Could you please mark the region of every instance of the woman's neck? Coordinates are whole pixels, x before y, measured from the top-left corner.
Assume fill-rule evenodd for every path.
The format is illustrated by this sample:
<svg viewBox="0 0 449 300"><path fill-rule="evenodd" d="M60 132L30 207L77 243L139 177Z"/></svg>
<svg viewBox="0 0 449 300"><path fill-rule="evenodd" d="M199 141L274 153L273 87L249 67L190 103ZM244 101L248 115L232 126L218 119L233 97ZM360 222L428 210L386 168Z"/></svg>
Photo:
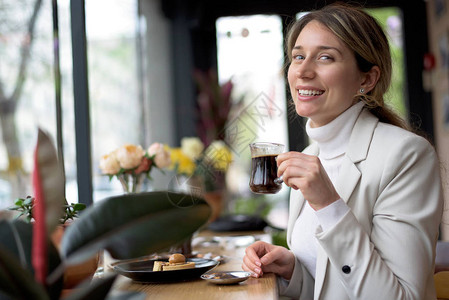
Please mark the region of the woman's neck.
<svg viewBox="0 0 449 300"><path fill-rule="evenodd" d="M311 119L309 119L306 124L306 130L309 137L313 140L317 142L320 149L320 157L326 159L330 159L340 155L346 152L346 148L354 125L364 105L364 102L358 102L349 108L332 121L324 126L311 128Z"/></svg>

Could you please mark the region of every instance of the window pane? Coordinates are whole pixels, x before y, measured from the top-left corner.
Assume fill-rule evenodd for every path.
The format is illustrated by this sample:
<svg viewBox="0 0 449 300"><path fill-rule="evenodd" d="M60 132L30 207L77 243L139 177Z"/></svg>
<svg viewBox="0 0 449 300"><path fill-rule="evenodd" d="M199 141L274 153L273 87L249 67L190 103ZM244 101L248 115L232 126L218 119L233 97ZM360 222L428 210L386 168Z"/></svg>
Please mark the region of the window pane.
<svg viewBox="0 0 449 300"><path fill-rule="evenodd" d="M49 132L54 137L56 133L54 83L52 68L53 60L52 19L51 2L47 1L23 0L5 0L0 3L0 109L1 132L0 153L0 208L10 206L16 198L31 195L30 174L32 170L33 153L38 126ZM32 32L28 32L28 27L34 28Z"/></svg>
<svg viewBox="0 0 449 300"><path fill-rule="evenodd" d="M122 192L119 182L115 179L110 182L108 177L102 175L98 166L101 156L106 154L126 143L139 144L145 147L143 140L143 128L141 124L143 111L139 94L138 66L136 26L138 21L136 0L111 1L103 0L86 1L86 29L87 33L89 85L91 116L92 166L94 182L94 201L102 199L106 196Z"/></svg>
<svg viewBox="0 0 449 300"><path fill-rule="evenodd" d="M72 58L70 12L70 0L58 0L59 34L60 65L61 79L61 90L62 122L62 135L64 163L66 178L66 198L69 203L78 203L78 198L76 178L77 173L76 156L76 150L74 108L72 62Z"/></svg>
<svg viewBox="0 0 449 300"><path fill-rule="evenodd" d="M226 17L218 19L216 23L217 33L218 65L219 80L223 82L231 78L234 84L233 95L234 99L244 98L243 106L229 123L239 126L239 136L232 139L238 141L232 147L234 151L234 161L228 173L228 184L230 192L234 194L236 198L229 209L239 212L254 213L261 212L265 205L274 207L268 216L271 222L281 227L285 226L288 188L283 188L279 194L263 196L252 194L249 189L249 174L251 166L251 156L249 150L248 143L258 141L267 141L285 144L288 150L287 123L288 116L286 106L285 82L283 76L284 53L283 48L282 23L278 16L255 15L243 17Z"/></svg>

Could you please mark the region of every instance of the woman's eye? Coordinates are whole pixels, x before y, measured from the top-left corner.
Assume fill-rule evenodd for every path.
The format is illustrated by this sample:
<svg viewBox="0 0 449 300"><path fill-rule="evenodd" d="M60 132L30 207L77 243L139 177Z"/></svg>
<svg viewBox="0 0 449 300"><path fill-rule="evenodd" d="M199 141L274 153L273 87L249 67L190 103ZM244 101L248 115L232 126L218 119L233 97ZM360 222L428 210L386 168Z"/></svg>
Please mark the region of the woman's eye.
<svg viewBox="0 0 449 300"><path fill-rule="evenodd" d="M302 55L294 55L292 56L293 60L303 60L304 58L304 56Z"/></svg>
<svg viewBox="0 0 449 300"><path fill-rule="evenodd" d="M330 60L333 58L331 56L327 55L323 55L319 57L319 60Z"/></svg>

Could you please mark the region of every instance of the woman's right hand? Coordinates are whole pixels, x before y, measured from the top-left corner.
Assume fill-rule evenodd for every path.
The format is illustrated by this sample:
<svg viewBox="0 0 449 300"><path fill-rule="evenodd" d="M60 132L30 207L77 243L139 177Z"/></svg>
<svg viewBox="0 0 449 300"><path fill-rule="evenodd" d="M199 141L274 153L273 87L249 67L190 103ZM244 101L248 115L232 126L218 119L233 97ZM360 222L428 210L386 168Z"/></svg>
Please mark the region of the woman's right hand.
<svg viewBox="0 0 449 300"><path fill-rule="evenodd" d="M243 270L251 272L253 277L259 277L266 273L274 273L288 280L291 278L295 262L295 258L292 252L285 248L280 246L276 246L262 241L259 241L254 243L246 248L242 266Z"/></svg>

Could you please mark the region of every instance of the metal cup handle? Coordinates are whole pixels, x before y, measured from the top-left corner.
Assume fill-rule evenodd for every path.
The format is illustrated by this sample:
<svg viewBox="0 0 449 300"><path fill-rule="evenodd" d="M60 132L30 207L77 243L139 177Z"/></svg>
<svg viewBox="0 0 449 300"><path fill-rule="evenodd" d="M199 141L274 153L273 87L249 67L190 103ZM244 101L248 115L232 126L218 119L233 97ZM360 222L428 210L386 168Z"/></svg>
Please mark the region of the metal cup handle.
<svg viewBox="0 0 449 300"><path fill-rule="evenodd" d="M281 174L281 176L275 179L274 178L274 183L279 185L283 183L283 177Z"/></svg>

